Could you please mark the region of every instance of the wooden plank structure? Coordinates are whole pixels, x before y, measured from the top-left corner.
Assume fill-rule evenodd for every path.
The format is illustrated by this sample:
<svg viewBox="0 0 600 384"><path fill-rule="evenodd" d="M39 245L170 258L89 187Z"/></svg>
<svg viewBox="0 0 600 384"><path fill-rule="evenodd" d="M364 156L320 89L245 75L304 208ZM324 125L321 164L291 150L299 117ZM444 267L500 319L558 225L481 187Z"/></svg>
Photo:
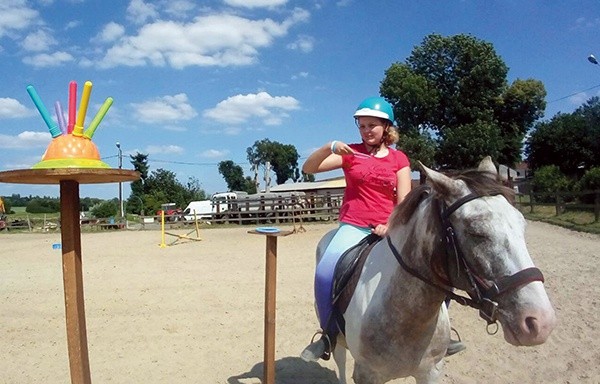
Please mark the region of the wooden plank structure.
<svg viewBox="0 0 600 384"><path fill-rule="evenodd" d="M63 168L59 169L31 169L0 172L0 182L24 184L60 184L61 231L63 278L67 340L71 380L71 384L91 384L91 378L88 353L82 269L81 238L79 215L80 200L79 189L79 184L107 183L133 181L139 179L139 173L131 170L95 168Z"/></svg>

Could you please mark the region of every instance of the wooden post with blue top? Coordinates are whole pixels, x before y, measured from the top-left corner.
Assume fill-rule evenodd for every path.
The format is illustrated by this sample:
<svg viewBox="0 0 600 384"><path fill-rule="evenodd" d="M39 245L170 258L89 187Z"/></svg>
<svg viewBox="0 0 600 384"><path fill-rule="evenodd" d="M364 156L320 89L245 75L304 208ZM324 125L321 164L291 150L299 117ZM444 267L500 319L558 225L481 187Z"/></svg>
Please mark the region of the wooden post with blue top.
<svg viewBox="0 0 600 384"><path fill-rule="evenodd" d="M263 384L275 384L275 340L276 318L276 284L277 262L277 238L281 236L286 236L295 232L291 231L282 231L273 227L260 227L247 233L264 235L266 238L266 255L265 278L265 297L264 320L264 348L263 371Z"/></svg>

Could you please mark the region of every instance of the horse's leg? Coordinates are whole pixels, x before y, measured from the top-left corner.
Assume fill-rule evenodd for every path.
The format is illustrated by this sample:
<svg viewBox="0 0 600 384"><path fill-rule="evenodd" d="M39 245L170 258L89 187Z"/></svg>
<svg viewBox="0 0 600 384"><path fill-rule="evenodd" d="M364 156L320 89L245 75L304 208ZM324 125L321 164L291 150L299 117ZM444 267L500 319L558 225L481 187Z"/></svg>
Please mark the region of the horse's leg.
<svg viewBox="0 0 600 384"><path fill-rule="evenodd" d="M333 352L333 356L338 369L339 384L347 384L346 373L346 348L338 342Z"/></svg>
<svg viewBox="0 0 600 384"><path fill-rule="evenodd" d="M352 378L356 384L382 384L386 381L376 372L357 362L355 362Z"/></svg>
<svg viewBox="0 0 600 384"><path fill-rule="evenodd" d="M428 372L420 373L414 376L416 384L437 384L444 365L444 360L442 359L429 370Z"/></svg>

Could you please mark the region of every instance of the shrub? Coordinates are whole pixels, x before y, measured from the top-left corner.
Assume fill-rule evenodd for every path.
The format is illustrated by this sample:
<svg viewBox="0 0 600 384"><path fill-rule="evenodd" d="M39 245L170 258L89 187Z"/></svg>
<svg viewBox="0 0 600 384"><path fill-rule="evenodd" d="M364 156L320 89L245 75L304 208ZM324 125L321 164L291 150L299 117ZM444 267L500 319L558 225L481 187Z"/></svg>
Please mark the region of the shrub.
<svg viewBox="0 0 600 384"><path fill-rule="evenodd" d="M552 165L548 165L540 168L535 171L532 182L532 191L534 196L537 201L545 203L551 203L555 201L555 196L556 192L570 191L571 183L569 180L560 170L558 166Z"/></svg>
<svg viewBox="0 0 600 384"><path fill-rule="evenodd" d="M110 200L104 201L95 205L91 208L91 212L94 217L99 218L103 218L116 217L119 210L119 203L117 199Z"/></svg>
<svg viewBox="0 0 600 384"><path fill-rule="evenodd" d="M585 172L581 179L576 183L575 190L578 192L583 192L600 191L600 167L593 167ZM594 204L595 194L591 193L580 195L581 202L587 204Z"/></svg>
<svg viewBox="0 0 600 384"><path fill-rule="evenodd" d="M60 211L60 202L58 199L44 198L35 198L27 203L26 208L26 213L55 213Z"/></svg>

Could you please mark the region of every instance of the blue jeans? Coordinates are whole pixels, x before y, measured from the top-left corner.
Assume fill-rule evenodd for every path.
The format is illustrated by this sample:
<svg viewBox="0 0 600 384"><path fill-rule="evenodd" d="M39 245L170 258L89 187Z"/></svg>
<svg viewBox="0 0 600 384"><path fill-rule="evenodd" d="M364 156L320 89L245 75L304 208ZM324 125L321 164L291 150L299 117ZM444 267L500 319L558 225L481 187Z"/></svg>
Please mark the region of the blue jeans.
<svg viewBox="0 0 600 384"><path fill-rule="evenodd" d="M343 253L372 232L370 228L357 227L353 225L342 223L326 249L316 268L314 289L318 316L321 327L330 337L337 333L337 329L334 329L334 325L333 321L329 321L332 311L332 292L333 278L337 262Z"/></svg>

